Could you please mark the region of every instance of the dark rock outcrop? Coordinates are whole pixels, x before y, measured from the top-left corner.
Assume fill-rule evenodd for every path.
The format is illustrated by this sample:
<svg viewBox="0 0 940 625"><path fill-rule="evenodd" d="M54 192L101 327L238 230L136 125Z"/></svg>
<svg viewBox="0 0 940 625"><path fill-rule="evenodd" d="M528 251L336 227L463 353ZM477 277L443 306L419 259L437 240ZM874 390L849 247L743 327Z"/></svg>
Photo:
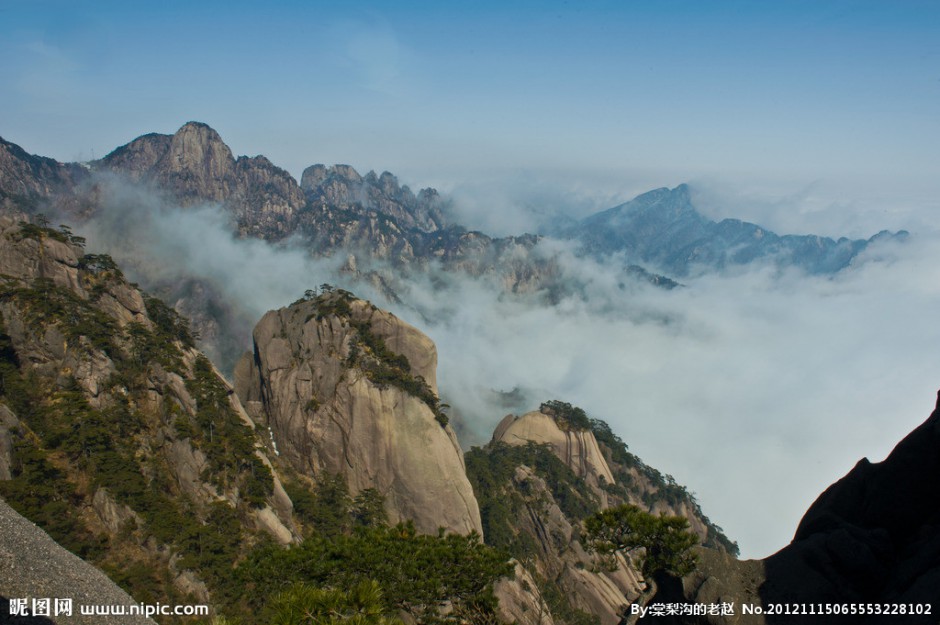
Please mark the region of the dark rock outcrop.
<svg viewBox="0 0 940 625"><path fill-rule="evenodd" d="M806 512L791 543L763 561L740 561L703 551L698 570L678 584L664 588L652 601L707 603L726 601L738 606L734 621L723 617L656 618L648 621L659 623L708 623L716 625L732 622L751 625L837 623L865 624L900 623L923 625L937 623L940 612L940 406L928 419L900 442L882 463L874 463L862 458L850 472L823 492ZM741 615L742 602L757 606L798 606L797 613ZM853 605L872 613L841 615L822 615L811 611ZM879 614L892 609L904 609L902 614Z"/></svg>
<svg viewBox="0 0 940 625"><path fill-rule="evenodd" d="M855 602L899 604L933 604L933 615L909 615L902 617L905 623L936 623L940 609L940 409L936 409L926 421L901 441L883 462L874 464L864 458L843 478L824 491L803 517L792 543L765 561L767 581L760 591L764 601ZM807 618L788 622L814 622Z"/></svg>

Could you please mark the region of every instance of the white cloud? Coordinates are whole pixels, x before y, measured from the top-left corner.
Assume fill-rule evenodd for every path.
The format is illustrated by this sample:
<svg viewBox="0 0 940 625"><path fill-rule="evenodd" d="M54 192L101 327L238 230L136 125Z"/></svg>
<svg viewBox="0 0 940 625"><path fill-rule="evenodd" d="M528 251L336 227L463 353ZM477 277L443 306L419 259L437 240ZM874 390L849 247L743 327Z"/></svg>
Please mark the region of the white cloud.
<svg viewBox="0 0 940 625"><path fill-rule="evenodd" d="M758 266L729 275L703 275L670 292L623 279L620 262L599 263L574 256L566 245L546 240L538 248L556 257L569 283L582 285L552 307L537 295L509 297L493 281L449 275L443 284L426 275L413 278L401 289L407 305L390 305L362 286L346 284L336 273L338 261L312 261L302 249L233 238L226 216L216 207L174 209L133 188L113 187L110 207L88 231L90 249L109 251L122 261L135 259L135 273L156 281L192 276L212 282L248 318L258 319L265 310L289 304L311 286L327 281L346 285L424 330L439 346L439 383L443 397L464 420L463 445L484 443L505 412L534 409L545 399L558 398L585 408L591 416L606 420L643 460L695 491L705 512L741 545L745 556L765 556L787 543L811 500L864 456L877 460L929 414L940 378L940 235L929 232L916 233L906 244L885 242L872 247L850 268L831 278L806 276Z"/></svg>
<svg viewBox="0 0 940 625"><path fill-rule="evenodd" d="M935 322L940 306L937 235L921 235L905 245L887 244L872 249L854 268L829 280L759 268L732 276L704 276L669 292L647 287L617 288L618 276L613 268L567 258L568 273L590 280L586 300L569 299L551 308L504 298L479 281L458 281L430 302L445 300L446 314L423 326L439 346L441 390L469 423L468 429L483 442L505 410L491 391L521 389L532 410L544 399L557 398L582 406L594 417L603 418L647 462L696 491L706 513L740 543L745 556L765 556L786 544L811 501L864 456L880 460L895 443L929 414L940 379L940 331Z"/></svg>

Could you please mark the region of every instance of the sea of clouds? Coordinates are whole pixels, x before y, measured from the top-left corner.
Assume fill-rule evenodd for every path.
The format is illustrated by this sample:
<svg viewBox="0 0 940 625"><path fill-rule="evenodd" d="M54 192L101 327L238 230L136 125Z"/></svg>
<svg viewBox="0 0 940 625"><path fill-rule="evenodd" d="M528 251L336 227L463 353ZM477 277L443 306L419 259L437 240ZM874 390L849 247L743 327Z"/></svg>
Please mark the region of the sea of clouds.
<svg viewBox="0 0 940 625"><path fill-rule="evenodd" d="M230 331L249 348L251 325L268 310L290 304L309 288L330 281L389 309L427 333L438 345L441 398L451 405L463 446L484 444L504 414L536 409L542 400L559 399L583 407L590 416L602 419L645 461L694 491L706 514L739 543L744 557L763 557L786 545L814 497L864 457L880 461L900 439L929 415L940 380L940 236L922 227L905 242L885 241L869 247L849 268L832 277L813 277L760 264L723 273L703 272L672 291L623 277L624 259L591 260L578 256L570 244L548 239L539 244L538 253L554 258L574 288L552 305L538 294L507 295L496 280L432 270L397 282L398 303L340 270L345 255L313 259L300 241L273 244L234 236L231 216L218 206L176 207L155 193L113 180L102 180L103 209L81 227L90 251L111 253L144 288L158 288L190 278L206 282L233 311ZM480 196L456 193L456 212L471 213ZM503 217L504 228L527 225L526 217ZM718 204L718 189L702 191L712 207ZM501 201L495 194L485 205Z"/></svg>

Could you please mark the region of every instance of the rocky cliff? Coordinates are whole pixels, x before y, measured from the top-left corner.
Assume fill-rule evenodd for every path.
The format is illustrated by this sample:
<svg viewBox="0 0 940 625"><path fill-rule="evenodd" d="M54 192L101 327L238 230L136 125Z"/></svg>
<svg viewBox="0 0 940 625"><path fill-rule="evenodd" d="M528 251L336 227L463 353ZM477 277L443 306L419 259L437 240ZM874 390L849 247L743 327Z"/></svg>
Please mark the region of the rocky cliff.
<svg viewBox="0 0 940 625"><path fill-rule="evenodd" d="M232 210L242 233L275 240L285 237L296 228L296 216L305 204L303 194L293 177L262 156L251 157L241 156L236 159L216 131L202 123L188 122L173 135L150 134L142 136L119 148L92 165L95 169L120 174L134 182L152 185L184 205L200 203L220 203Z"/></svg>
<svg viewBox="0 0 940 625"><path fill-rule="evenodd" d="M622 503L634 503L656 513L685 516L704 544L717 553L736 553L736 548L702 512L695 500L681 487L637 459L603 422L589 419L583 410L560 401L545 402L540 409L520 416L508 415L496 428L491 442L484 448L473 448L467 455L468 472L480 502L485 535L490 543L510 551L531 574L541 597L547 597L547 607L555 623L586 623L597 617L603 625L618 623L623 606L640 596L642 576L622 557L614 571L581 544L581 520L598 509ZM536 623L537 611L531 609L523 623Z"/></svg>
<svg viewBox="0 0 940 625"><path fill-rule="evenodd" d="M550 446L554 454L578 476L588 484L597 496L603 507L607 507L607 493L603 486L616 483L608 465L592 432L577 428L561 427L550 407L543 411L533 411L520 416L508 415L499 423L492 437L493 442L500 442L511 445L546 444Z"/></svg>
<svg viewBox="0 0 940 625"><path fill-rule="evenodd" d="M75 198L71 197L74 190L90 177L87 169L75 163L63 164L49 158L32 155L16 145L0 138L0 213L34 210L36 206L70 205L74 208Z"/></svg>
<svg viewBox="0 0 940 625"><path fill-rule="evenodd" d="M736 547L725 538L721 530L705 517L692 496L671 478L648 466L628 451L626 446L603 422L588 419L582 410L563 402L544 402L539 410L520 415L507 415L494 430L492 442L518 446L532 444L549 446L556 457L589 486L602 508L621 503L630 503L648 508L650 512L687 517L693 530L698 534L703 543L736 554Z"/></svg>
<svg viewBox="0 0 940 625"><path fill-rule="evenodd" d="M289 542L295 539L290 499L240 403L209 361L195 350L185 322L166 306L130 285L109 257L84 252L81 239L64 230L0 218L0 454L0 494L17 511L43 526L60 544L112 573L142 600L174 601L188 598L215 604L229 591L226 571L233 561L259 540Z"/></svg>
<svg viewBox="0 0 940 625"><path fill-rule="evenodd" d="M236 389L253 419L268 428L280 457L304 475L341 474L353 494L372 487L382 495L391 521L411 519L421 532L434 533L441 527L456 532L482 531L477 503L465 474L460 448L438 401L436 382L436 351L430 339L403 321L342 290L329 291L267 314L254 329L254 352L244 356L236 371Z"/></svg>

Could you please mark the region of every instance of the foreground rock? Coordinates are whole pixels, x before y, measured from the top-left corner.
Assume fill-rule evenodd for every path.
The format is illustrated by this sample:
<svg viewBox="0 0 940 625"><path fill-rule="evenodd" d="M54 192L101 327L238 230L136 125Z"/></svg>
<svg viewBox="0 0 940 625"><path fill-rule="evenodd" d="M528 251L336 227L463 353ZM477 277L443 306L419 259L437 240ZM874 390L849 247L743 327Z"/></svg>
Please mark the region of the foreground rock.
<svg viewBox="0 0 940 625"><path fill-rule="evenodd" d="M940 614L940 423L940 409L936 409L925 422L902 440L883 462L873 463L864 458L844 477L824 491L805 514L791 544L764 560L740 562L729 558L703 557L698 571L684 580L682 586L665 589L653 601L708 603L719 601L757 605L862 606L873 611L898 610L894 615L860 614L845 616L810 614L759 615L743 616L739 607L733 621L720 616L679 619L649 619L650 623L735 623L750 624L878 623L935 624Z"/></svg>
<svg viewBox="0 0 940 625"><path fill-rule="evenodd" d="M81 616L79 606L126 606L129 612L129 607L140 604L118 587L103 573L60 546L34 524L18 514L0 498L0 623L18 622L9 618L9 600L28 599L31 606L33 599L53 599L51 618L34 617L29 623L55 623L59 625L155 625L155 620L141 616ZM54 601L58 599L72 599L72 616L54 615Z"/></svg>
<svg viewBox="0 0 940 625"><path fill-rule="evenodd" d="M932 615L896 616L906 623L936 623L940 615L940 456L940 409L935 409L929 418L900 442L884 461L875 464L864 458L843 478L827 489L804 515L792 543L765 561L767 581L760 590L764 601L778 601L793 597L806 602L842 603L851 602L878 602L886 604L932 604ZM808 617L791 622L812 622Z"/></svg>

